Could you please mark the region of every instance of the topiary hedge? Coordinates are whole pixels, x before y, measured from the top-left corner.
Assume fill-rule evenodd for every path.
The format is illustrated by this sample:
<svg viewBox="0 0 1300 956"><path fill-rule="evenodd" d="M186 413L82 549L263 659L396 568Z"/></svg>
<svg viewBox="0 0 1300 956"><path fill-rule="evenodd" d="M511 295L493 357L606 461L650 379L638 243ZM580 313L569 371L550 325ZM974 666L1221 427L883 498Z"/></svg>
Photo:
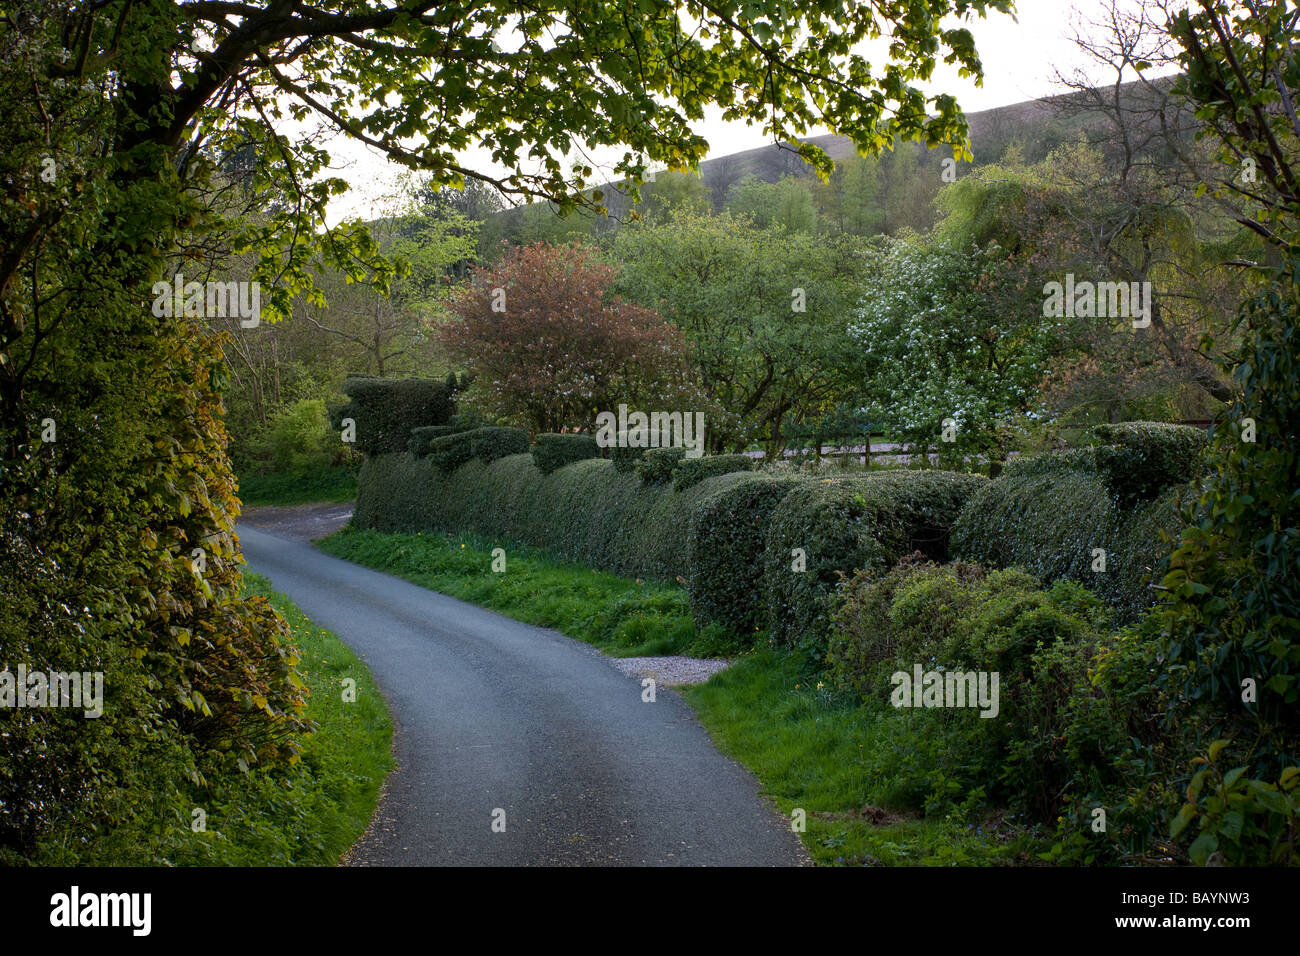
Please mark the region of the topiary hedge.
<svg viewBox="0 0 1300 956"><path fill-rule="evenodd" d="M739 634L747 635L766 625L766 603L761 599L763 583L763 557L767 525L773 511L785 495L806 479L763 475L747 475L745 480L713 493L696 508L687 536L689 541L690 595L692 612L699 624L719 623Z"/></svg>
<svg viewBox="0 0 1300 956"><path fill-rule="evenodd" d="M594 436L589 434L574 434L542 433L537 435L536 442L532 449L532 455L537 466L543 474L547 474L559 468L580 460L602 457L601 450Z"/></svg>
<svg viewBox="0 0 1300 956"><path fill-rule="evenodd" d="M428 442L428 458L441 472L450 473L472 459L488 462L511 455L527 452L530 448L527 432L512 428L488 426L434 438Z"/></svg>
<svg viewBox="0 0 1300 956"><path fill-rule="evenodd" d="M408 379L394 380L356 376L347 378L342 389L349 398L348 402L330 409L331 426L341 429L343 419L352 418L356 424L356 447L367 455L375 455L407 451L413 427L445 425L455 411L454 390L447 382L428 379Z"/></svg>
<svg viewBox="0 0 1300 956"><path fill-rule="evenodd" d="M769 627L777 640L792 641L802 638L816 643L827 631L834 593L842 578L861 568L886 568L905 555L918 550L937 561L947 559L949 529L969 497L988 482L984 477L943 471L886 471L858 477L808 480L792 490L774 509L766 536L764 554L764 587Z"/></svg>
<svg viewBox="0 0 1300 956"><path fill-rule="evenodd" d="M1162 533L1175 534L1180 526L1178 513L1179 489L1168 489L1153 500L1127 505L1109 492L1107 482L1117 457L1108 455L1105 448L1087 448L1011 462L1001 476L973 495L954 524L951 549L956 556L1002 568L1020 566L1046 583L1063 577L1082 583L1100 594L1127 619L1134 619L1155 602L1158 592L1148 587L1152 573L1167 550ZM1105 552L1104 570L1094 570L1097 548Z"/></svg>
<svg viewBox="0 0 1300 956"><path fill-rule="evenodd" d="M417 457L422 457L428 454L430 444L434 439L463 432L469 429L453 424L446 425L424 426L411 429L411 437L408 443L408 451Z"/></svg>
<svg viewBox="0 0 1300 956"><path fill-rule="evenodd" d="M635 470L643 483L651 485L665 484L672 480L674 469L685 460L685 449L680 447L646 449L639 460L635 461Z"/></svg>
<svg viewBox="0 0 1300 956"><path fill-rule="evenodd" d="M1119 424L1094 426L1093 433L1103 444L1095 449L1097 467L1105 481L1108 492L1122 505L1129 506L1141 501L1150 501L1170 486L1185 484L1201 472L1207 447L1207 434L1197 427L1150 422L1131 422Z"/></svg>
<svg viewBox="0 0 1300 956"><path fill-rule="evenodd" d="M706 478L729 473L753 470L755 463L753 459L741 453L696 458L684 458L678 462L672 472L673 489L680 491L690 487Z"/></svg>

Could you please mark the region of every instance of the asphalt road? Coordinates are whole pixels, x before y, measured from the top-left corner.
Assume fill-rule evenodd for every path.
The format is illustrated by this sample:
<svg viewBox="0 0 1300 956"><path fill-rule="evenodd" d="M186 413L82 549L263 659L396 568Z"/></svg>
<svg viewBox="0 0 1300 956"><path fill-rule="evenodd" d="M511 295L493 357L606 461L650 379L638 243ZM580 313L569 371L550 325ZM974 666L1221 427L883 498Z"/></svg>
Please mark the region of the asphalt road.
<svg viewBox="0 0 1300 956"><path fill-rule="evenodd" d="M310 544L243 526L238 529L247 562L321 626L338 634L370 667L395 717L397 769L389 778L374 823L349 856L353 865L799 865L808 860L789 823L759 797L756 779L736 763L720 755L685 703L673 692L658 686L655 703L644 702L640 681L625 676L590 646L316 551Z"/></svg>

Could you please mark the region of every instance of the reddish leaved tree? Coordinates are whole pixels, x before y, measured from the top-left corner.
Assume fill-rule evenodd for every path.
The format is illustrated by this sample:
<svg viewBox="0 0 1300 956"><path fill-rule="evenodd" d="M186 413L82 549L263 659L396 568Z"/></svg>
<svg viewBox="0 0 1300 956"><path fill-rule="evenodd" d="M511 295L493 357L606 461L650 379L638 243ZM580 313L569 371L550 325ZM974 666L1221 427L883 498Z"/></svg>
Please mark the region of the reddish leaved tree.
<svg viewBox="0 0 1300 956"><path fill-rule="evenodd" d="M598 260L594 251L581 245L554 246L541 242L509 251L494 267L478 269L451 299L452 319L439 328L439 338L451 357L475 375L474 399L483 410L526 424L536 432L592 429L597 411L615 410L620 402L644 410L709 411L681 333L656 312L621 300L610 291L617 276L616 268Z"/></svg>

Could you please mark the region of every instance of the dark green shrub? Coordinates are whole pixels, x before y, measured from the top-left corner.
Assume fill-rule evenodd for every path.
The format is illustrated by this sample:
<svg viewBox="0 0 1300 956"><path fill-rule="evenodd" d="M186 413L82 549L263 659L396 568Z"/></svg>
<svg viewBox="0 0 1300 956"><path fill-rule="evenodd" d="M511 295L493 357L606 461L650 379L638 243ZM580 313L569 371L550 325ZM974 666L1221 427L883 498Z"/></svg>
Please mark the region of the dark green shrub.
<svg viewBox="0 0 1300 956"><path fill-rule="evenodd" d="M341 429L343 419L352 418L356 426L356 448L368 455L407 451L414 427L446 424L455 410L454 393L446 382L427 379L407 379L393 380L359 376L346 379L342 389L351 401L330 409L332 427Z"/></svg>
<svg viewBox="0 0 1300 956"><path fill-rule="evenodd" d="M1061 582L1044 591L1033 577L1020 570L987 571L975 565L912 563L884 573L862 572L848 584L845 603L836 616L828 656L836 679L862 693L867 704L890 714L915 752L886 771L901 776L900 789L913 793L930 808L966 804L973 794L1003 806L1022 807L1042 820L1056 816L1064 786L1081 777L1076 760L1094 767L1096 754L1084 747L1068 753L1063 747L1065 730L1072 723L1071 699L1094 693L1086 674L1109 622L1101 600L1074 582ZM974 672L998 677L996 698L982 718L979 707L913 709L908 694L897 707L895 672L913 677L918 664L923 673ZM1122 720L1119 728L1099 727L1104 746L1122 746Z"/></svg>
<svg viewBox="0 0 1300 956"><path fill-rule="evenodd" d="M1168 487L1187 483L1201 472L1207 447L1207 435L1197 427L1150 422L1130 422L1119 424L1094 426L1093 433L1103 444L1095 449L1098 468L1104 478L1108 492L1124 506L1153 499Z"/></svg>
<svg viewBox="0 0 1300 956"><path fill-rule="evenodd" d="M539 470L544 474L548 474L560 467L581 460L601 457L601 450L596 441L595 437L589 434L567 434L543 433L536 436L536 443L532 449L533 458Z"/></svg>
<svg viewBox="0 0 1300 956"><path fill-rule="evenodd" d="M762 599L764 546L768 520L780 500L804 479L751 474L746 480L713 493L695 509L688 534L689 548L691 609L698 623L720 623L738 634L749 635L766 623L766 604Z"/></svg>
<svg viewBox="0 0 1300 956"><path fill-rule="evenodd" d="M764 592L771 631L779 640L792 641L804 636L818 646L827 629L832 598L841 579L862 568L886 568L905 555L918 550L931 558L946 559L950 526L970 495L988 481L979 476L939 471L887 471L856 477L806 480L784 497L774 510L764 546Z"/></svg>
<svg viewBox="0 0 1300 956"><path fill-rule="evenodd" d="M680 491L693 486L706 478L729 473L754 470L754 459L742 454L715 455L696 458L684 458L678 462L672 473L672 479L674 490Z"/></svg>
<svg viewBox="0 0 1300 956"><path fill-rule="evenodd" d="M472 459L488 462L511 455L527 452L529 448L528 434L520 429L497 427L483 427L432 439L428 444L428 458L441 472L450 473Z"/></svg>
<svg viewBox="0 0 1300 956"><path fill-rule="evenodd" d="M1169 548L1163 537L1178 530L1177 490L1171 489L1154 500L1124 507L1109 494L1096 456L1105 449L1087 448L1011 462L1001 476L973 495L958 517L952 533L952 553L959 557L1000 568L1018 566L1047 583L1064 577L1082 583L1105 597L1128 620L1135 619L1154 603L1158 592L1149 587L1153 571ZM1105 552L1105 571L1093 571L1097 548Z"/></svg>
<svg viewBox="0 0 1300 956"><path fill-rule="evenodd" d="M634 466L643 483L651 485L667 484L672 478L674 468L685 459L685 449L680 447L647 449Z"/></svg>
<svg viewBox="0 0 1300 956"><path fill-rule="evenodd" d="M411 437L408 443L408 451L417 457L422 457L428 454L430 444L434 439L463 432L468 430L457 425L449 424L445 425L423 426L411 429Z"/></svg>

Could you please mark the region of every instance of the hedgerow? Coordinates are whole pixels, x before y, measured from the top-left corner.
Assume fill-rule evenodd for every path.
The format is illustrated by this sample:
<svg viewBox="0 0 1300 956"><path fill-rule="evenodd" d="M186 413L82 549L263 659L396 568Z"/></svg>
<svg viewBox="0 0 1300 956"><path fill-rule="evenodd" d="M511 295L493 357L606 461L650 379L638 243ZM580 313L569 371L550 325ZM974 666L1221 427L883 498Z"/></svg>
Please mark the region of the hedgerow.
<svg viewBox="0 0 1300 956"><path fill-rule="evenodd" d="M455 411L454 390L448 382L428 379L409 379L393 380L356 376L345 380L343 390L350 402L330 409L331 425L341 429L343 419L350 418L355 422L355 447L369 456L408 450L412 428L446 424Z"/></svg>
<svg viewBox="0 0 1300 956"><path fill-rule="evenodd" d="M721 623L740 634L749 634L766 624L766 603L761 599L763 579L763 556L768 520L781 499L800 483L801 479L789 477L781 478L764 475L749 475L746 480L717 491L701 502L694 512L689 533L690 594L692 612L699 623Z"/></svg>
<svg viewBox="0 0 1300 956"><path fill-rule="evenodd" d="M983 477L940 471L895 471L871 473L861 477L807 480L787 494L775 508L766 534L764 558L764 587L771 633L780 641L817 640L826 634L833 595L841 579L859 569L888 567L905 555L917 550L932 558L947 559L949 529L970 495L987 482Z"/></svg>
<svg viewBox="0 0 1300 956"><path fill-rule="evenodd" d="M685 449L681 447L649 448L635 464L635 471L640 477L643 483L651 485L667 483L672 480L674 469L685 460Z"/></svg>
<svg viewBox="0 0 1300 956"><path fill-rule="evenodd" d="M536 465L544 474L548 474L556 469L580 460L601 457L601 450L594 436L587 434L575 434L541 433L536 436L536 443L531 450Z"/></svg>
<svg viewBox="0 0 1300 956"><path fill-rule="evenodd" d="M441 472L450 473L472 459L488 462L511 455L529 451L528 433L520 429L489 426L435 438L428 442L428 458Z"/></svg>
<svg viewBox="0 0 1300 956"><path fill-rule="evenodd" d="M729 455L708 456L697 458L684 458L677 463L672 473L673 488L679 491L687 489L706 478L729 473L754 470L754 460L742 454L727 454Z"/></svg>

